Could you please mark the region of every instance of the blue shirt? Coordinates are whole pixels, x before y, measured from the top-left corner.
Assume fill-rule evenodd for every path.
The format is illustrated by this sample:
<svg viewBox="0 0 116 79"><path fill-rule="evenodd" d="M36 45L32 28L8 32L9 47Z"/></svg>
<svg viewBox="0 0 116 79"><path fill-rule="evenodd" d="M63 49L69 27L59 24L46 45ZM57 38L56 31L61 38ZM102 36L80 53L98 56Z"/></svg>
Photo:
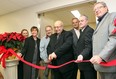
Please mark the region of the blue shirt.
<svg viewBox="0 0 116 79"><path fill-rule="evenodd" d="M40 55L41 59L42 59L46 62L48 59L47 51L47 47L49 43L50 39L51 38L45 36L41 39L40 44Z"/></svg>

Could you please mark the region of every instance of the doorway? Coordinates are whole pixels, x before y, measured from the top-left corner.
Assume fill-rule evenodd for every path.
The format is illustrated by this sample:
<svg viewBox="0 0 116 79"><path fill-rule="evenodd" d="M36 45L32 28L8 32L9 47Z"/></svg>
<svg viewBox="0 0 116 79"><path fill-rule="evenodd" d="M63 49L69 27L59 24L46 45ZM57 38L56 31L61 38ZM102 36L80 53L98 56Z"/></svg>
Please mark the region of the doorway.
<svg viewBox="0 0 116 79"><path fill-rule="evenodd" d="M46 25L50 25L53 26L55 21L58 20L59 20L63 21L64 25L64 29L67 30L71 30L72 29L72 25L71 22L72 18L76 17L72 14L71 15L71 11L76 10L77 10L81 13L79 14L83 14L87 16L88 16L89 20L89 25L93 28L97 27L96 26L96 21L95 16L93 10L93 6L96 1L92 1L90 2L89 2L81 4L75 5L68 7L66 7L54 10L41 13L38 14L40 19L41 19L40 27L40 31L41 33L40 37L43 37L45 34L45 29L44 29Z"/></svg>

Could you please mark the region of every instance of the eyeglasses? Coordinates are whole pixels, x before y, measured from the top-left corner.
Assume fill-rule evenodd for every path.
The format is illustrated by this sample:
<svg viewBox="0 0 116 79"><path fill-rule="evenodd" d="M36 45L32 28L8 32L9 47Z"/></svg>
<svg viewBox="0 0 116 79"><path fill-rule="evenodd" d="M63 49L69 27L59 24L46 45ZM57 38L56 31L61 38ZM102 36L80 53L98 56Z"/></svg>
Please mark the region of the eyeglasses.
<svg viewBox="0 0 116 79"><path fill-rule="evenodd" d="M96 8L93 10L95 12L97 10L101 10L99 9L104 8L104 6L100 6Z"/></svg>

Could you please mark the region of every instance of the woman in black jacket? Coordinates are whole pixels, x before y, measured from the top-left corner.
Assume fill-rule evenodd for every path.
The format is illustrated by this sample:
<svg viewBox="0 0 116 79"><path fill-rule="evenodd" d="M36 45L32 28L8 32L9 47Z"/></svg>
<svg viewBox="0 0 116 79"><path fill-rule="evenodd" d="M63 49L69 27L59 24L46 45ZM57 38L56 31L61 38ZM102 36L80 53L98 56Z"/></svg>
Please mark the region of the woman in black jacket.
<svg viewBox="0 0 116 79"><path fill-rule="evenodd" d="M23 79L23 62L19 61L18 68L18 79ZM22 28L21 33L26 39L29 35L29 33L27 29L23 29Z"/></svg>
<svg viewBox="0 0 116 79"><path fill-rule="evenodd" d="M36 36L38 36L38 28L34 26L31 28L31 33L32 35L30 37L26 38L24 46L21 52L23 57L25 58L23 59L31 63L38 65L40 60L40 52L39 47L40 39ZM38 69L32 68L32 67L25 64L24 65L23 75L25 77L22 79L37 79L38 77Z"/></svg>

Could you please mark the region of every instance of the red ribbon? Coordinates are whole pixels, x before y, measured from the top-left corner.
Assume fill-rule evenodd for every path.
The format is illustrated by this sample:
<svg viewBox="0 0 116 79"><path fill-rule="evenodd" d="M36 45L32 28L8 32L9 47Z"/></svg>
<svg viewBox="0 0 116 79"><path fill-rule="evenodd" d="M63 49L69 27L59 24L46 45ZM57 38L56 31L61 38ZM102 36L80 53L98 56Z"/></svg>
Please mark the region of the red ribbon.
<svg viewBox="0 0 116 79"><path fill-rule="evenodd" d="M5 60L8 56L12 54L13 55L15 55L18 59L19 57L19 61L20 60L24 63L30 66L38 69L42 69L43 70L47 68L44 66L39 66L26 61L19 56L11 49L6 50L5 48L1 46L0 49L0 56L2 53L1 59L0 57L0 62L2 62L2 65L5 69L6 67ZM58 66L56 66L48 64L48 66L47 67L52 69L57 68L58 68L62 67L71 63L74 63L75 61L76 60L72 60L70 61L65 63ZM101 62L100 65L105 66L116 66L116 60L113 60L109 62ZM89 62L91 61L88 60L84 60L82 61L78 61L75 63ZM3 52L3 50L5 51L7 52Z"/></svg>
<svg viewBox="0 0 116 79"><path fill-rule="evenodd" d="M113 61L105 62L101 62L100 65L104 66L108 66L106 67L111 66L116 66L116 60L111 60Z"/></svg>
<svg viewBox="0 0 116 79"><path fill-rule="evenodd" d="M116 34L116 28L114 28L114 31L113 29L112 34Z"/></svg>
<svg viewBox="0 0 116 79"><path fill-rule="evenodd" d="M39 66L26 61L19 56L11 49L9 49L10 52L18 58L20 59L18 60L20 60L24 63L35 68L44 70L46 68L43 66Z"/></svg>
<svg viewBox="0 0 116 79"><path fill-rule="evenodd" d="M39 66L26 61L16 54L12 49L8 49L10 52L18 58L20 59L18 60L20 60L24 63L35 68L44 70L46 67L44 66ZM57 68L59 68L71 63L75 62L75 60L73 60L68 62L67 62L58 66L54 66L49 64L48 65L47 67L52 69ZM86 60L82 61L78 61L78 63L81 62L89 62L89 60Z"/></svg>
<svg viewBox="0 0 116 79"><path fill-rule="evenodd" d="M114 26L116 26L116 17L114 20Z"/></svg>

